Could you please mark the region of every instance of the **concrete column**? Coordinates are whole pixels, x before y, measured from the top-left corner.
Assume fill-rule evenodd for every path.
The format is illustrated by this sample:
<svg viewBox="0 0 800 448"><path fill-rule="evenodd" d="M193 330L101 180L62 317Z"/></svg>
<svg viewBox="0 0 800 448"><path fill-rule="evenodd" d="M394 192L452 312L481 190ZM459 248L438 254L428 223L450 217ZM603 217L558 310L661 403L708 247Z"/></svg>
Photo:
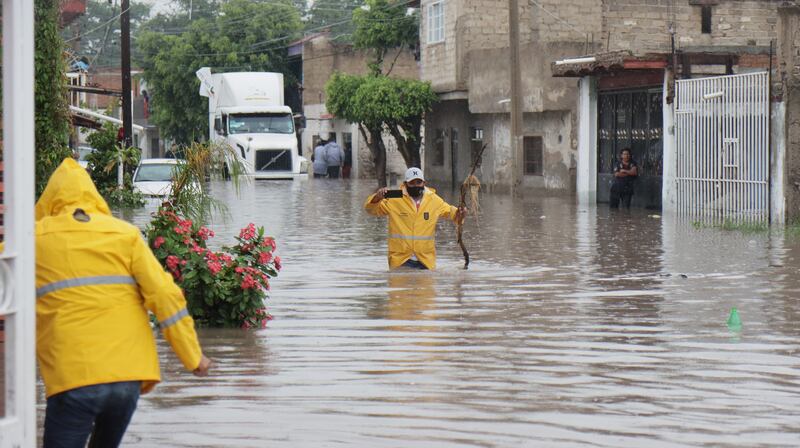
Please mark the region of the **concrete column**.
<svg viewBox="0 0 800 448"><path fill-rule="evenodd" d="M677 160L677 151L675 127L675 112L674 101L671 105L667 101L668 95L666 94L672 90L672 75L670 70L665 70L664 75L662 102L662 147L663 157L662 162L663 166L662 179L662 208L663 212L675 212L677 209L677 182L676 178Z"/></svg>
<svg viewBox="0 0 800 448"><path fill-rule="evenodd" d="M770 184L770 216L772 224L784 224L786 221L786 205L785 182L786 176L783 168L786 163L786 135L785 130L786 110L785 103L781 102L771 103L771 127L770 131L772 135L771 139L770 156L771 171Z"/></svg>
<svg viewBox="0 0 800 448"><path fill-rule="evenodd" d="M777 54L779 61L778 79L780 79L784 113L782 118L778 115L773 115L773 122L782 121L783 129L783 137L773 134L773 152L776 152L778 140L783 143L783 152L784 162L781 169L773 171L773 176L777 175L776 171L780 171L783 176L784 215L786 222L794 223L800 220L800 36L796 33L800 26L800 4L792 4L787 2L778 8L779 17L778 30L778 49ZM775 163L774 167L782 166ZM777 199L773 198L773 204Z"/></svg>
<svg viewBox="0 0 800 448"><path fill-rule="evenodd" d="M596 82L593 77L582 77L579 86L578 111L578 149L577 172L577 192L578 200L581 205L596 204L598 159L597 148L597 93Z"/></svg>

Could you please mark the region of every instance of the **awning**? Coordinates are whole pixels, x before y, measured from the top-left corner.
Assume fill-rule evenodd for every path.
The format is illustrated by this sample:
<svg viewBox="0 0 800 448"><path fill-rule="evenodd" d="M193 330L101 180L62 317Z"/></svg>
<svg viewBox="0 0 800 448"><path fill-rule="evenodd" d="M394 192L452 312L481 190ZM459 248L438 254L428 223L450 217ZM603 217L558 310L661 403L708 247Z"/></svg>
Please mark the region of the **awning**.
<svg viewBox="0 0 800 448"><path fill-rule="evenodd" d="M664 69L667 65L669 55L661 54L651 54L643 56L635 56L629 51L616 51L565 59L554 61L551 65L551 72L554 77L580 77L627 70L649 70Z"/></svg>

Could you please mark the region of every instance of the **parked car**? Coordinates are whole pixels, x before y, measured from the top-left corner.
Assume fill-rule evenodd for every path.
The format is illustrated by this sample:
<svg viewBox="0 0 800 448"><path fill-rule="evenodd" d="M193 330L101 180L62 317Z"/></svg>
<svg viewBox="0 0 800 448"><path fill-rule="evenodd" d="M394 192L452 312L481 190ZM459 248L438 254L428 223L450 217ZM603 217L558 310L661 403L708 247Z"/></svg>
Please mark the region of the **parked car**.
<svg viewBox="0 0 800 448"><path fill-rule="evenodd" d="M87 156L96 151L96 149L90 146L85 145L81 145L75 149L75 153L77 153L78 159L78 164L85 169L89 169L88 163Z"/></svg>
<svg viewBox="0 0 800 448"><path fill-rule="evenodd" d="M171 192L173 176L178 165L183 162L178 159L157 158L155 159L142 159L134 173L133 182L133 188L146 196L157 197L161 197L168 196Z"/></svg>

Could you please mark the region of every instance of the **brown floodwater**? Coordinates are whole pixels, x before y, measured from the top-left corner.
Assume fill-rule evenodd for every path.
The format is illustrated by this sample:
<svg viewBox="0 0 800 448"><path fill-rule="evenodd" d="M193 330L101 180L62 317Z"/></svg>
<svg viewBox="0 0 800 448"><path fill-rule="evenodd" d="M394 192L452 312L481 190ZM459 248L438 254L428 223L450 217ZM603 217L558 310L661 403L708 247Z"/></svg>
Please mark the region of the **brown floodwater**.
<svg viewBox="0 0 800 448"><path fill-rule="evenodd" d="M604 206L578 206L571 197L481 195L482 214L465 226L465 240L473 261L466 272L451 222L439 223L437 271L389 271L386 259L386 221L366 215L361 205L375 184L369 181L306 180L290 182L258 182L244 185L238 197L228 183L212 184L213 195L229 205L230 219L213 223L217 245L233 243L232 234L252 221L276 237L285 268L273 282L268 306L275 319L263 330L199 329L202 346L215 363L211 377L198 379L185 372L162 339L159 343L164 381L151 394L143 396L124 441L125 446L157 447L683 447L687 446L744 447L800 446L800 278L800 239L777 231L754 233L703 228L646 210L610 211ZM740 312L742 328L729 328L725 323L733 306ZM140 226L146 224L150 207L126 216ZM452 202L454 195L448 190L441 195Z"/></svg>

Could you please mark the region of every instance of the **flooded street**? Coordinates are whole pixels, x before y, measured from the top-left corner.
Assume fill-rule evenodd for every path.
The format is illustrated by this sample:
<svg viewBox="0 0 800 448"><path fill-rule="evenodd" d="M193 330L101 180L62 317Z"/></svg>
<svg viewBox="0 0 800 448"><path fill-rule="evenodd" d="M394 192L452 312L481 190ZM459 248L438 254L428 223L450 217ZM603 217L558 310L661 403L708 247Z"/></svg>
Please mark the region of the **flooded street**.
<svg viewBox="0 0 800 448"><path fill-rule="evenodd" d="M244 185L238 198L229 183L212 184L214 195L229 204L230 221L213 223L216 244L231 244L238 229L253 221L275 237L285 267L274 282L268 308L275 318L265 330L200 329L201 343L216 365L210 378L196 378L184 371L162 338L159 342L164 382L142 399L124 441L126 446L157 447L520 447L524 446L567 447L800 446L800 278L800 238L774 233L750 233L703 229L643 210L610 212L606 207L577 207L571 198L483 194L481 219L467 222L464 238L473 262L466 272L452 222L439 222L437 272L388 271L386 256L386 220L367 215L362 206L375 181L304 180L292 182L261 182ZM738 308L743 323L740 332L725 325L732 306ZM148 209L127 217L142 227L148 220ZM450 203L457 201L451 191L440 192Z"/></svg>

